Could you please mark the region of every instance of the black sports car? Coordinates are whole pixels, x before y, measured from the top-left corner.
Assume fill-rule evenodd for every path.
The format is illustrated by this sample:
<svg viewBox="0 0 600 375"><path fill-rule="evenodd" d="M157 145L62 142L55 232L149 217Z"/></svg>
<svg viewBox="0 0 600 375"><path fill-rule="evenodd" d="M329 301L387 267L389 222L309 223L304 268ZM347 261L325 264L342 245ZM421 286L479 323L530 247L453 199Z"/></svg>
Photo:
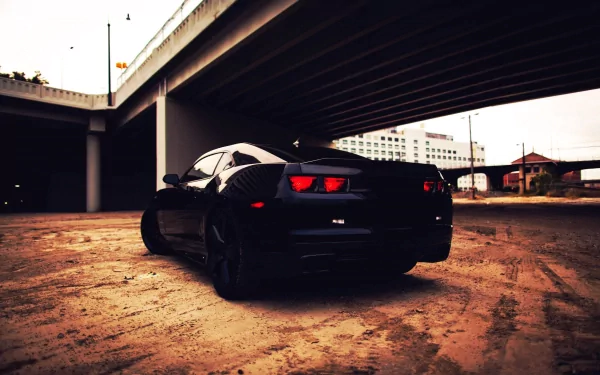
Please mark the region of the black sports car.
<svg viewBox="0 0 600 375"><path fill-rule="evenodd" d="M418 262L439 262L448 258L452 237L452 198L446 183L434 165L387 161L373 161L354 154L334 149L313 147L276 148L269 146L240 143L211 151L201 156L181 178L174 174L166 174L162 180L173 187L158 191L141 219L141 232L144 243L151 252L156 254L181 253L206 265L212 275L215 289L224 298L240 298L254 288L261 278L289 276L333 270L346 264L353 264L363 268L377 267L384 272L403 273L410 271Z"/></svg>

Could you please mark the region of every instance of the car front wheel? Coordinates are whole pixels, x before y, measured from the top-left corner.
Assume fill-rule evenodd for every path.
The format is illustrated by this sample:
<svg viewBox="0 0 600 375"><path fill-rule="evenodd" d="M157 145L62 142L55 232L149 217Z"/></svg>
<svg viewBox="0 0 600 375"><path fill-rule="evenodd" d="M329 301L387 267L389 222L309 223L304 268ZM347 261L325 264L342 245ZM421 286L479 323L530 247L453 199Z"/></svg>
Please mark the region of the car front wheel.
<svg viewBox="0 0 600 375"><path fill-rule="evenodd" d="M141 236L144 243L147 248L151 253L161 255L167 255L171 253L171 251L167 245L166 241L160 232L156 210L152 208L148 208L144 213L141 220Z"/></svg>

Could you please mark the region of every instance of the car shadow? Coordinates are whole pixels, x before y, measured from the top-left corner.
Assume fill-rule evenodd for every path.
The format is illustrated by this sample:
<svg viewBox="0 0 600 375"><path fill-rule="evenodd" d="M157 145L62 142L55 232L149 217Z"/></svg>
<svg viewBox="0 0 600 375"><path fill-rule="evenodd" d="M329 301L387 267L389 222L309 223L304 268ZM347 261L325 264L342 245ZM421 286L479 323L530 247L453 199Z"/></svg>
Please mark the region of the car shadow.
<svg viewBox="0 0 600 375"><path fill-rule="evenodd" d="M421 294L433 294L442 292L444 286L438 280L409 274L387 274L383 275L371 270L367 271L330 272L321 274L305 275L292 278L263 280L254 294L239 302L256 304L266 307L281 309L297 309L299 304L316 308L321 304L346 306L350 303L360 304L364 298L369 305L375 300L399 300ZM172 256L172 262L178 265L175 269L188 272L194 276L194 280L212 288L212 280L203 266L183 256Z"/></svg>
<svg viewBox="0 0 600 375"><path fill-rule="evenodd" d="M374 300L398 300L418 294L425 293L429 294L441 291L442 286L436 279L430 279L419 276L400 274L383 276L370 273L361 274L354 272L346 273L329 273L321 275L302 276L297 278L281 280L270 280L262 282L260 290L251 300L258 303L284 309L288 302L293 302L290 308L297 309L299 304L325 304L329 305L334 304L346 305L349 303L360 304L362 300L371 305Z"/></svg>

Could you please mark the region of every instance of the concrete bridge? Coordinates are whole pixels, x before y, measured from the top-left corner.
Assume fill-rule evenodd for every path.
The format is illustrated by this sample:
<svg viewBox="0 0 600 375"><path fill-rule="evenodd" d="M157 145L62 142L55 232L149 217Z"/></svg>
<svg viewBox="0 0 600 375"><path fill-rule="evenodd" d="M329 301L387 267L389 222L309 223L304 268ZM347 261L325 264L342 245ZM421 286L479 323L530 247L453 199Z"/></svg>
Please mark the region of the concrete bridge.
<svg viewBox="0 0 600 375"><path fill-rule="evenodd" d="M81 126L87 130L87 211L101 209L101 177L115 180L114 172L121 167L122 179L112 185L162 188L161 176L167 171L180 173L196 156L211 148L243 140L267 143L291 143L300 136L305 143L327 145L335 138L489 106L600 88L600 42L597 38L600 4L595 1L578 1L566 5L562 3L484 0L477 2L427 0L418 2L375 0L204 0L167 33L163 29L125 72L109 108L106 96L89 95L5 80L0 80L0 116L15 124L23 117ZM100 172L103 149L112 149L108 163L116 168ZM127 180L127 165L139 171L143 163L143 177ZM152 169L144 161L152 160Z"/></svg>
<svg viewBox="0 0 600 375"><path fill-rule="evenodd" d="M585 161L555 161L551 162L531 161L526 161L525 166L532 165L544 165L547 171L553 175L557 180L561 176L569 172L590 169L600 168L600 160L589 160ZM521 179L523 175L523 164L509 164L507 165L483 166L478 166L474 167L474 173L482 173L487 176L488 184L488 188L492 190L502 190L503 184L503 177L509 173L518 171ZM457 186L458 179L471 173L471 168L455 168L453 169L445 169L441 171L445 179L454 186Z"/></svg>

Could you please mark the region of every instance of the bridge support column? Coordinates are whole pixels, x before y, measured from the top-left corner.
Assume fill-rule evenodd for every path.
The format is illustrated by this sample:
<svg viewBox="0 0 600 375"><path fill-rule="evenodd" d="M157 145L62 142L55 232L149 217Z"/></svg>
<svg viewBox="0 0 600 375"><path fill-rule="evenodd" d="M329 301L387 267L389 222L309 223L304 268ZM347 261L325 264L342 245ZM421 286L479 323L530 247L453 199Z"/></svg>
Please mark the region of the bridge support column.
<svg viewBox="0 0 600 375"><path fill-rule="evenodd" d="M90 120L86 142L87 153L86 174L86 212L98 212L101 208L101 135L106 131L106 120L102 115L92 114Z"/></svg>
<svg viewBox="0 0 600 375"><path fill-rule="evenodd" d="M273 124L239 115L176 100L163 96L158 96L156 103L156 188L159 190L166 187L162 179L166 173L176 173L180 176L187 170L196 159L204 153L216 148L241 142L262 143L276 145L291 145L300 137L300 144L331 147L331 142L293 132Z"/></svg>
<svg viewBox="0 0 600 375"><path fill-rule="evenodd" d="M497 175L493 174L487 177L487 184L488 190L493 191L501 191L503 187L503 175L495 174Z"/></svg>

